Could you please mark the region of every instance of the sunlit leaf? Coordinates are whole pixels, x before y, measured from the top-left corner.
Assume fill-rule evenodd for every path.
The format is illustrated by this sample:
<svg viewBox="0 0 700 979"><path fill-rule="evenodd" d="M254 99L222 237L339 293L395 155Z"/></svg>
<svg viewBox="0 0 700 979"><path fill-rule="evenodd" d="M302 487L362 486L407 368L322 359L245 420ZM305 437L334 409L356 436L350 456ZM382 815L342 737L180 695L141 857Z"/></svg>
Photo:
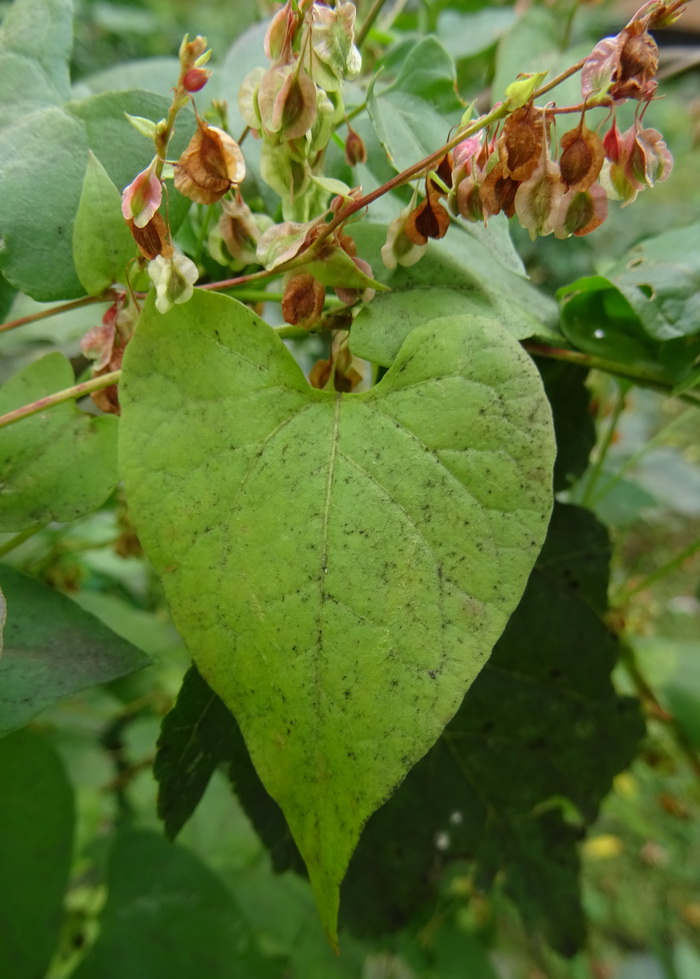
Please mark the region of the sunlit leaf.
<svg viewBox="0 0 700 979"><path fill-rule="evenodd" d="M487 331L461 317L438 321L413 332L383 382L365 395L336 395L311 389L283 344L251 311L227 298L198 291L190 302L161 317L148 304L126 357L122 387L121 468L140 538L163 582L175 621L204 676L236 715L264 783L282 807L307 865L326 930L334 937L339 885L363 824L437 738L484 662L519 598L542 541L549 514L553 444L548 406L531 361L508 333L495 324Z"/></svg>

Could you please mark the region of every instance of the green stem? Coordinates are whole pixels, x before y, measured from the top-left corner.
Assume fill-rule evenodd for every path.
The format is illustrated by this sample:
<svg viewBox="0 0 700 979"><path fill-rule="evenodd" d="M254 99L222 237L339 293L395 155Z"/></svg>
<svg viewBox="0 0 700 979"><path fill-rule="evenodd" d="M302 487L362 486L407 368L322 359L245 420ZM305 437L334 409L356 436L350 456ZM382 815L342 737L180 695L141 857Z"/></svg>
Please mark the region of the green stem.
<svg viewBox="0 0 700 979"><path fill-rule="evenodd" d="M44 528L45 524L40 524L27 528L17 534L0 546L0 558L4 557L27 540L36 534Z"/></svg>
<svg viewBox="0 0 700 979"><path fill-rule="evenodd" d="M622 380L627 380L639 385L667 394L671 393L673 385L668 382L661 371L655 371L651 368L631 368L625 365L596 356L564 348L553 347L534 341L522 341L522 347L534 355L580 366L589 369L596 369ZM675 396L680 400L700 409L700 399L688 393Z"/></svg>
<svg viewBox="0 0 700 979"><path fill-rule="evenodd" d="M650 451L658 445L665 442L670 432L681 425L693 412L689 409L671 421L644 444L639 450L629 457L626 461L602 488L589 502L592 507L601 499L610 492L617 483Z"/></svg>
<svg viewBox="0 0 700 979"><path fill-rule="evenodd" d="M113 301L117 298L111 289L106 292L98 296L88 296L56 306L36 312L14 320L8 321L0 325L0 332L8 331L26 324L38 321L91 304L104 301Z"/></svg>
<svg viewBox="0 0 700 979"><path fill-rule="evenodd" d="M355 42L356 46L360 49L376 19L387 1L388 0L374 0L374 1L356 37Z"/></svg>
<svg viewBox="0 0 700 979"><path fill-rule="evenodd" d="M578 8L578 0L574 0L576 1L571 5L567 14L560 44L560 50L565 51L569 46L573 24L576 12Z"/></svg>
<svg viewBox="0 0 700 979"><path fill-rule="evenodd" d="M205 239L208 233L212 218L217 210L213 205L209 205L206 210L201 222L196 241L196 250L194 260L196 264L200 263Z"/></svg>
<svg viewBox="0 0 700 979"><path fill-rule="evenodd" d="M4 427L58 405L78 398L117 383L121 375L121 370L117 370L78 384L40 399L34 402L0 416L0 428Z"/></svg>
<svg viewBox="0 0 700 979"><path fill-rule="evenodd" d="M629 385L624 382L618 382L618 393L608 427L603 438L596 460L590 471L581 501L581 506L590 507L590 502L614 437L620 417L625 406L625 399Z"/></svg>
<svg viewBox="0 0 700 979"><path fill-rule="evenodd" d="M676 555L655 571L629 589L626 589L619 597L616 604L623 604L633 596L646 589L679 567L687 560L700 551L700 538L698 538Z"/></svg>

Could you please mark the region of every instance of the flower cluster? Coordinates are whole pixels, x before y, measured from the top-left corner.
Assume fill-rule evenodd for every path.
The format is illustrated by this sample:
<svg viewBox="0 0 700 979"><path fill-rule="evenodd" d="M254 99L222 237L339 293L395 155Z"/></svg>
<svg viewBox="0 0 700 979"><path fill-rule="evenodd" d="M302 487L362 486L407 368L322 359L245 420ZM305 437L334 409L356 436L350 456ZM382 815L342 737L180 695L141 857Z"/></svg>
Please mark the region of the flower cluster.
<svg viewBox="0 0 700 979"><path fill-rule="evenodd" d="M361 60L354 41L355 4L341 1L332 8L305 0L288 0L273 18L265 37L265 51L271 62L270 68L255 68L243 81L238 98L241 114L255 136L262 139L260 170L262 178L281 197L284 220L306 221L324 209L329 193L321 178L324 153L335 127L344 117L341 89L344 80L355 77L360 72ZM361 150L353 143L353 156L361 159Z"/></svg>
<svg viewBox="0 0 700 979"><path fill-rule="evenodd" d="M553 105L538 107L531 98L510 112L499 131L484 130L463 140L441 163L442 181L427 179L425 201L404 210L390 226L381 258L389 268L416 263L424 252L428 238L440 238L448 231L449 215L439 198L446 194L449 209L470 222L483 221L501 212L516 219L533 237L552 234L559 238L586 235L600 226L607 216L609 198L628 205L640 191L668 178L674 162L660 132L642 125L643 114L657 87L658 50L648 28L667 22L673 13L667 4L650 0L617 36L603 39L584 62L581 79L583 101L580 106L560 109ZM640 103L634 123L622 134L618 130L615 115L616 106L630 98ZM585 121L587 109L601 105L610 106L609 127L603 135L588 128ZM556 138L555 119L564 112L580 111L579 124Z"/></svg>

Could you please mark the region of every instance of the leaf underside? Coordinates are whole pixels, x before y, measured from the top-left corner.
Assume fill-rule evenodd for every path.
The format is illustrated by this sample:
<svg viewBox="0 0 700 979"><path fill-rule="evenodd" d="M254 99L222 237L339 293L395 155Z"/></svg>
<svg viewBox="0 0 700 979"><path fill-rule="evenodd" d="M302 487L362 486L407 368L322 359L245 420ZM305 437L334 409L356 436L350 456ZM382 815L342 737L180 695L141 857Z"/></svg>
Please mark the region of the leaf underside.
<svg viewBox="0 0 700 979"><path fill-rule="evenodd" d="M122 383L121 470L140 538L163 582L173 616L203 676L237 717L256 767L268 791L281 806L306 863L326 931L335 942L339 886L364 823L437 739L484 663L521 594L544 537L550 512L553 441L549 409L534 365L499 324L462 316L439 319L412 332L383 381L365 395L336 395L311 389L283 343L249 309L226 297L196 291L193 300L162 317L148 303L126 358Z"/></svg>

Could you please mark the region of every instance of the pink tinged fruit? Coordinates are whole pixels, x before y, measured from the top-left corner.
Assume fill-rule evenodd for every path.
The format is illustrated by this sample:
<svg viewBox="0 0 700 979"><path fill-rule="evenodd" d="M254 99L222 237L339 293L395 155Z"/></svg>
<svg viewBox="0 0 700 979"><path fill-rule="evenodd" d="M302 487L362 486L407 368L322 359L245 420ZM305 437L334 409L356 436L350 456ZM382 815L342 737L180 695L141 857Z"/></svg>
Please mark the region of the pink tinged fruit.
<svg viewBox="0 0 700 979"><path fill-rule="evenodd" d="M143 228L148 224L158 210L162 200L162 183L155 173L155 159L147 169L138 174L131 184L126 187L122 194L122 213L126 221L132 220L137 228Z"/></svg>

